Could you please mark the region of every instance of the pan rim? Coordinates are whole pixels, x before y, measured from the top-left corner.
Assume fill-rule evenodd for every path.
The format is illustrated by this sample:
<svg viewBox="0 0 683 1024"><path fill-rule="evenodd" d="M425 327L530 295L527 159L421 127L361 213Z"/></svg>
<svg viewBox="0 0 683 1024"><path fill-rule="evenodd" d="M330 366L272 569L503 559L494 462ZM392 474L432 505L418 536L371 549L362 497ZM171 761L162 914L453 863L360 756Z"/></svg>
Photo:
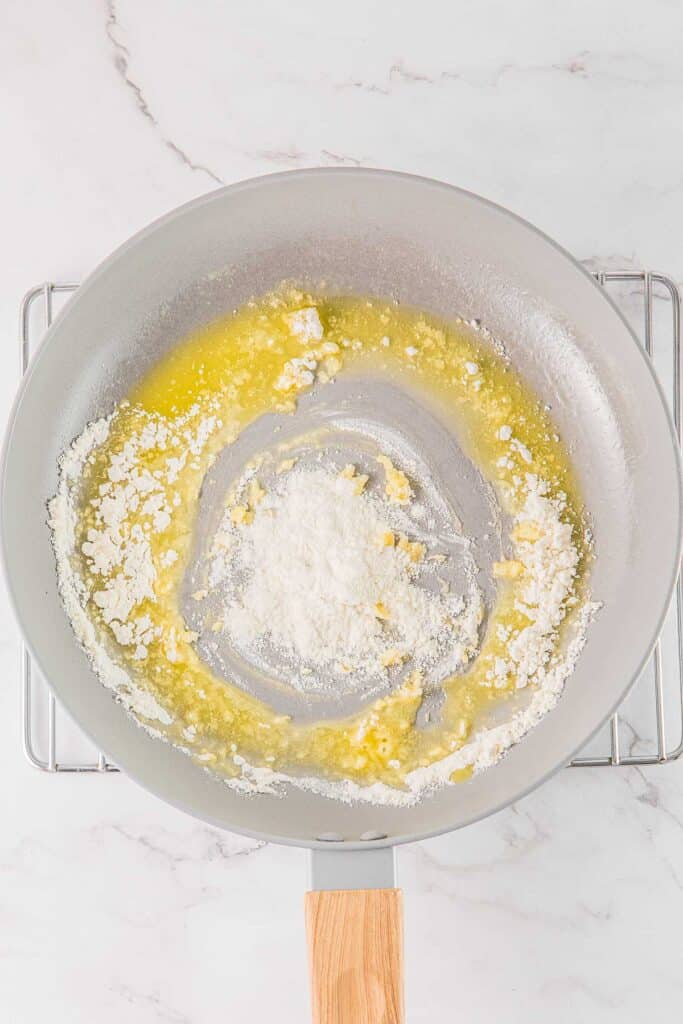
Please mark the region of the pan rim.
<svg viewBox="0 0 683 1024"><path fill-rule="evenodd" d="M376 168L307 168L252 177L211 191L177 207L151 222L124 242L95 267L57 317L46 335L20 384L9 414L0 463L0 508L4 509L6 502L6 463L21 403L47 344L63 318L111 266L126 255L129 250L165 224L227 193L234 194L264 187L272 179L317 177L389 177L419 183L439 191L460 194L513 220L549 245L587 280L617 316L638 351L641 364L646 366L659 400L659 410L664 414L674 455L678 499L676 512L677 546L666 588L662 588L663 601L654 633L634 672L609 710L582 741L558 752L555 765L485 811L474 813L458 823L414 833L403 833L367 842L357 840L330 842L285 836L225 824L200 813L180 799L161 797L152 786L139 778L137 771L124 770L136 783L157 797L198 819L252 838L288 845L323 849L358 850L403 844L436 836L468 825L496 813L527 795L555 774L596 734L622 702L639 677L654 648L669 609L678 577L683 543L683 477L678 436L663 389L652 364L620 309L589 271L563 247L544 232L514 212L476 193L442 181L410 173ZM2 515L3 524L0 534L0 559L10 604L28 649L47 681L51 677L25 633L12 580L8 572L6 520ZM72 709L71 702L58 697L87 736L91 733L81 722L78 708Z"/></svg>

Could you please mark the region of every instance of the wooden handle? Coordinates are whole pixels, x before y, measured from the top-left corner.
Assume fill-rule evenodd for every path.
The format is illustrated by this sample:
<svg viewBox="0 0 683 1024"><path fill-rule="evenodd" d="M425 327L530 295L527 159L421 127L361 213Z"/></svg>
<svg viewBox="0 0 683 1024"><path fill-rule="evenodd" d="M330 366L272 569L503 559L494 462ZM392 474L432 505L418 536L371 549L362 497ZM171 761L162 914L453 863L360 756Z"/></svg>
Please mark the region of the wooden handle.
<svg viewBox="0 0 683 1024"><path fill-rule="evenodd" d="M399 889L373 889L368 890L318 891L306 893L306 925L309 955L313 1017L314 1024L404 1024L402 902L402 895Z"/></svg>

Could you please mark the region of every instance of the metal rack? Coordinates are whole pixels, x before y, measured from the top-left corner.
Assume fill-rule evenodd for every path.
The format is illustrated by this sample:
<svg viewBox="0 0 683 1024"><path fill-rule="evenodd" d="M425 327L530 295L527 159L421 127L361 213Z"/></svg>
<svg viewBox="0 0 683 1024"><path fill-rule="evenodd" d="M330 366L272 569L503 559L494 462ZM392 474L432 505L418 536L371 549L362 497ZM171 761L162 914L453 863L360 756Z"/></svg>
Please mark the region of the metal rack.
<svg viewBox="0 0 683 1024"><path fill-rule="evenodd" d="M679 577L672 609L646 669L618 712L611 719L608 727L572 762L571 767L592 767L660 764L678 759L683 753L683 582ZM669 394L679 445L683 442L681 419L681 297L676 284L664 275L645 271L597 271L594 276L609 292L641 340ZM22 646L22 707L24 752L31 765L49 773L111 773L119 770L103 753L62 760L57 746L62 732L58 726L59 708L55 698L38 672L27 649ZM52 320L56 305L63 304L79 286L72 284L47 282L28 291L21 304L20 315L21 370L23 374ZM643 719L654 719L654 727L643 727Z"/></svg>
<svg viewBox="0 0 683 1024"><path fill-rule="evenodd" d="M31 765L45 772L88 773L98 772L103 773L118 772L119 768L109 761L104 753L98 752L93 760L62 761L58 756L57 701L42 679L38 679L30 653L22 642L21 658L22 674L22 736L24 753ZM79 285L47 282L31 289L23 298L20 310L20 332L21 374L25 374L32 356L53 320L55 302L71 296ZM34 704L39 699L42 705L44 733L41 745L45 752L42 756L39 752L34 715ZM43 314L36 324L36 312Z"/></svg>

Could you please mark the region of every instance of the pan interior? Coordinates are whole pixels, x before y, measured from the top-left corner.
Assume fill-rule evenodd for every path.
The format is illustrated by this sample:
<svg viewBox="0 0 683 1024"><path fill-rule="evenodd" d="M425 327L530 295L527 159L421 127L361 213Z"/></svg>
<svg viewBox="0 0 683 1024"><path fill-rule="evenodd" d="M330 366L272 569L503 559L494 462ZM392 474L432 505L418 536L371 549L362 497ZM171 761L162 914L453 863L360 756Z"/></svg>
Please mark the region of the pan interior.
<svg viewBox="0 0 683 1024"><path fill-rule="evenodd" d="M201 491L193 555L184 576L180 603L188 627L198 634L197 650L218 676L230 680L296 722L343 718L404 683L411 667L369 679L333 674L329 668L301 676L294 661L274 644L266 642L256 659L236 648L228 633L212 631L210 624L220 618L224 597L220 587L208 586L208 596L200 602L193 598L206 592L207 567L212 563L211 545L225 510L225 496L253 460L259 459L259 479L269 494L278 483L278 466L285 457L296 460L297 468L306 472L323 465L337 472L350 463L369 476L368 493L382 489L375 472L377 456L386 450L387 441L403 455L403 464L408 463L419 509L430 509L430 536L449 557L425 585L434 589L446 584L453 596L465 596L470 565L479 569L479 585L488 608L493 600L492 563L502 557L505 517L490 486L460 446L454 434L418 394L378 376L358 373L341 377L313 394L301 396L295 414L267 414L245 429L234 443L225 447L207 475ZM437 685L430 689L421 709L420 722L434 721L443 696ZM446 653L432 671L435 678L447 675ZM461 534L454 534L453 522L459 524Z"/></svg>
<svg viewBox="0 0 683 1024"><path fill-rule="evenodd" d="M121 767L159 796L215 824L288 842L314 844L319 835L333 832L353 844L369 831L399 841L463 825L517 798L567 761L614 708L634 680L656 636L673 587L680 549L680 475L672 430L659 389L628 328L597 286L566 254L524 222L471 195L424 180L376 172L323 171L271 177L222 190L172 214L131 241L93 275L58 319L26 378L7 437L2 491L3 549L10 591L27 641L56 693L81 726ZM98 683L75 641L58 597L44 504L55 491L58 455L89 421L108 412L162 353L190 331L287 279L359 294L388 295L446 318L479 318L502 341L513 364L548 405L571 450L593 526L596 551L591 590L605 604L559 705L499 764L465 784L441 791L411 808L349 806L303 791L247 798L229 790L173 748L144 734Z"/></svg>

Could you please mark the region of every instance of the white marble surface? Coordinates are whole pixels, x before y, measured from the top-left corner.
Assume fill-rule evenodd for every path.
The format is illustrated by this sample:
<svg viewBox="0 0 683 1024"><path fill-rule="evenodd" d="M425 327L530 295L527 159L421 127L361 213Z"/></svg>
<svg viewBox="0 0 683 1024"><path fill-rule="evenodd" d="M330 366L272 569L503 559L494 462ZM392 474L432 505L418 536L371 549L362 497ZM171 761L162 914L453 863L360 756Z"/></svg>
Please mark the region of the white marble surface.
<svg viewBox="0 0 683 1024"><path fill-rule="evenodd" d="M0 250L1 404L6 413L16 384L15 317L22 292L43 279L77 279L133 231L175 205L225 182L268 171L320 164L384 165L440 177L482 193L531 219L581 257L606 265L651 265L683 280L680 228L683 211L683 70L679 53L683 8L666 0L568 4L383 0L347 0L344 4L154 0L65 0L8 0L0 36L0 104L3 141ZM301 899L306 882L306 857L300 850L267 847L212 830L159 803L122 777L46 777L29 768L19 751L18 637L3 595L0 616L0 1005L7 1023L208 1024L216 1020L302 1022L308 1015ZM680 923L683 906L683 763L658 769L564 772L520 805L463 832L399 851L400 873L406 896L408 1020L538 1021L638 1024L660 1012L673 1016L683 1000Z"/></svg>

